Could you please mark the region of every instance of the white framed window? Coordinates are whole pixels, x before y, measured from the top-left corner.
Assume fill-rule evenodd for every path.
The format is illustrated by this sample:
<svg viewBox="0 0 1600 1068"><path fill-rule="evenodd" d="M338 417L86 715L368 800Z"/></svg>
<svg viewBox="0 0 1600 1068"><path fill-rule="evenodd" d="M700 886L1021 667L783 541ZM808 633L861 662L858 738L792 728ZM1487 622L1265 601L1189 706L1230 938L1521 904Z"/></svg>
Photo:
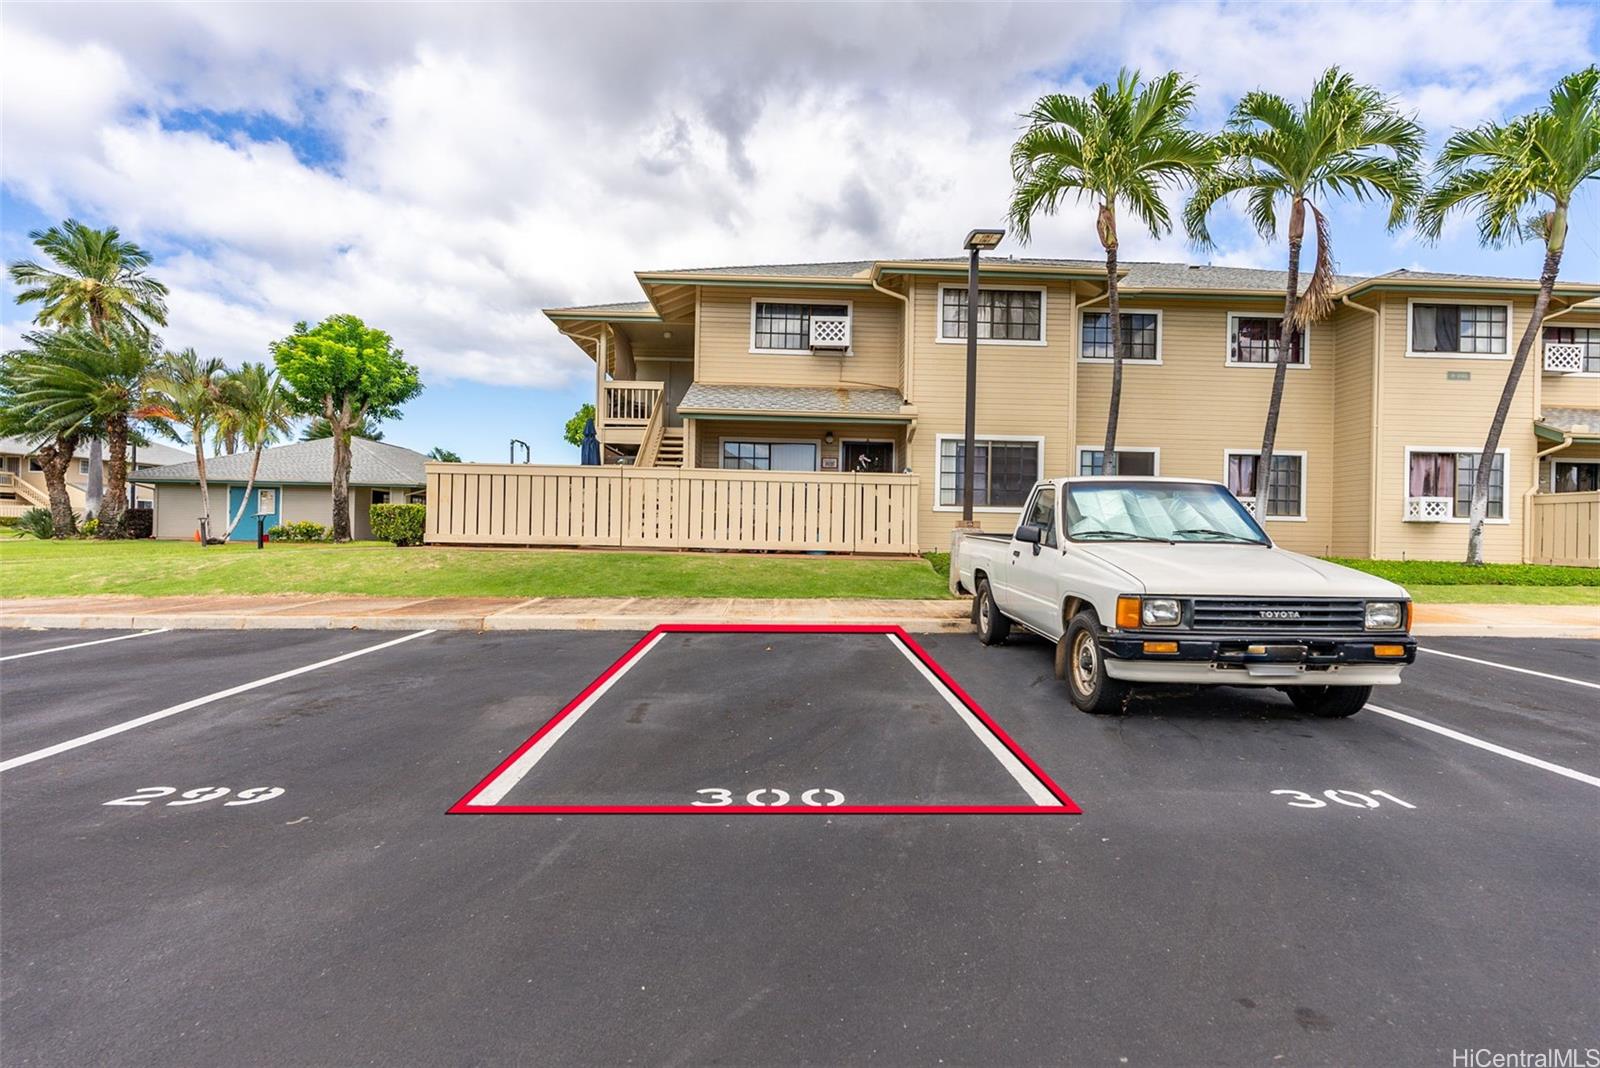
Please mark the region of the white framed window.
<svg viewBox="0 0 1600 1068"><path fill-rule="evenodd" d="M1160 449L1155 447L1119 447L1116 451L1118 462L1118 474L1132 476L1153 476L1159 474L1159 463ZM1086 446L1077 446L1077 474L1084 477L1104 475L1104 447Z"/></svg>
<svg viewBox="0 0 1600 1068"><path fill-rule="evenodd" d="M256 511L258 515L271 515L277 512L277 493L275 489L262 488L257 490L257 504Z"/></svg>
<svg viewBox="0 0 1600 1068"><path fill-rule="evenodd" d="M154 506L154 500L146 498L140 498L135 501L135 506L136 510L153 510Z"/></svg>
<svg viewBox="0 0 1600 1068"><path fill-rule="evenodd" d="M1227 314L1228 349L1225 363L1229 366L1275 367L1282 339L1282 315L1231 312ZM1309 331L1294 332L1287 363L1290 368L1309 367Z"/></svg>
<svg viewBox="0 0 1600 1068"><path fill-rule="evenodd" d="M1024 505L1032 488L1043 476L1043 437L978 435L975 439L975 454L972 466L975 510L1015 512ZM938 495L935 511L961 511L967 469L964 434L936 435L938 454Z"/></svg>
<svg viewBox="0 0 1600 1068"><path fill-rule="evenodd" d="M1046 326L1047 296L1044 287L980 287L977 314L977 336L981 344L1041 346L1047 344ZM942 285L939 289L939 316L936 337L938 343L965 344L966 335L968 290L966 286Z"/></svg>
<svg viewBox="0 0 1600 1068"><path fill-rule="evenodd" d="M391 494L389 490L385 489L372 489L370 503L374 505L387 504L391 502Z"/></svg>
<svg viewBox="0 0 1600 1068"><path fill-rule="evenodd" d="M78 473L86 477L90 471L90 461L85 458L80 458L77 462Z"/></svg>
<svg viewBox="0 0 1600 1068"><path fill-rule="evenodd" d="M1273 472L1264 518L1271 520L1306 521L1307 481L1306 477L1307 455L1306 451L1287 451L1275 450L1272 458ZM1259 449L1229 449L1224 453L1224 480L1231 493L1242 499L1254 499L1257 494L1256 472L1259 465Z"/></svg>
<svg viewBox="0 0 1600 1068"><path fill-rule="evenodd" d="M1581 370L1575 374L1586 376L1600 376L1600 328L1557 326L1546 326L1543 331L1545 344L1563 344L1579 346L1582 351Z"/></svg>
<svg viewBox="0 0 1600 1068"><path fill-rule="evenodd" d="M1590 492L1600 490L1600 461L1567 461L1555 460L1551 466L1549 490L1554 493Z"/></svg>
<svg viewBox="0 0 1600 1068"><path fill-rule="evenodd" d="M818 470L821 443L814 440L758 440L725 438L720 440L720 467L724 469L810 472Z"/></svg>
<svg viewBox="0 0 1600 1068"><path fill-rule="evenodd" d="M853 320L853 301L821 302L795 302L775 301L751 298L750 352L760 354L817 355L810 347L810 320L812 315L843 316ZM828 350L831 355L849 354L850 350Z"/></svg>
<svg viewBox="0 0 1600 1068"><path fill-rule="evenodd" d="M1423 357L1501 359L1509 359L1509 341L1513 328L1512 304L1508 303L1467 303L1414 299L1407 302L1407 357Z"/></svg>
<svg viewBox="0 0 1600 1068"><path fill-rule="evenodd" d="M1162 312L1157 309L1124 309L1118 309L1122 327L1125 361L1152 364L1162 364L1163 321ZM1111 362L1114 357L1108 311L1085 310L1080 313L1079 336L1079 360L1083 362Z"/></svg>
<svg viewBox="0 0 1600 1068"><path fill-rule="evenodd" d="M31 472L42 472L44 469L42 463L34 457L30 456L28 462L28 470Z"/></svg>
<svg viewBox="0 0 1600 1068"><path fill-rule="evenodd" d="M1464 523L1469 520L1472 490L1481 450L1467 447L1407 447L1405 451L1406 478L1405 519L1426 519L1430 521ZM1497 453L1492 467L1486 514L1486 522L1508 523L1506 504L1506 473L1510 467L1510 450L1502 448Z"/></svg>

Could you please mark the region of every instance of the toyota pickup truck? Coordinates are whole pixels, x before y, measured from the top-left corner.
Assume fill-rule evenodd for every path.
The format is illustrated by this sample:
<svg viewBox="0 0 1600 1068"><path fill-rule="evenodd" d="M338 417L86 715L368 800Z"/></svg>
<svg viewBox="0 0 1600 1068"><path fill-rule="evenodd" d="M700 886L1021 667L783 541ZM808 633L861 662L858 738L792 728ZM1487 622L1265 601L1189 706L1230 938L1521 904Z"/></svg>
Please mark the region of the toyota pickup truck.
<svg viewBox="0 0 1600 1068"><path fill-rule="evenodd" d="M1087 713L1120 711L1131 686L1146 684L1280 687L1300 710L1323 717L1351 716L1365 705L1374 686L1394 685L1415 655L1409 596L1403 588L1380 578L1277 547L1241 502L1220 483L1157 477L1088 477L1046 480L1033 487L1014 535L963 533L953 546L952 573L959 590L973 596L972 618L982 643L1002 643L1016 625L1056 643L1056 672L1066 679L1072 703Z"/></svg>

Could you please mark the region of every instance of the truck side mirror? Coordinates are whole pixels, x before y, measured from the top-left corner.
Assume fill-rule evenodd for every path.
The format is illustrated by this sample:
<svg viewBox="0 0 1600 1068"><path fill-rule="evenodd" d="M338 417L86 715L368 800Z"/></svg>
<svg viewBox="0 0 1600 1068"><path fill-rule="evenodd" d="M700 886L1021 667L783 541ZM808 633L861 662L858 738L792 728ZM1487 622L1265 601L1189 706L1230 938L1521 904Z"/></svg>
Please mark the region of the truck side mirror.
<svg viewBox="0 0 1600 1068"><path fill-rule="evenodd" d="M1026 522L1019 525L1015 533L1015 540L1031 543L1037 546L1042 542L1042 529L1036 524Z"/></svg>

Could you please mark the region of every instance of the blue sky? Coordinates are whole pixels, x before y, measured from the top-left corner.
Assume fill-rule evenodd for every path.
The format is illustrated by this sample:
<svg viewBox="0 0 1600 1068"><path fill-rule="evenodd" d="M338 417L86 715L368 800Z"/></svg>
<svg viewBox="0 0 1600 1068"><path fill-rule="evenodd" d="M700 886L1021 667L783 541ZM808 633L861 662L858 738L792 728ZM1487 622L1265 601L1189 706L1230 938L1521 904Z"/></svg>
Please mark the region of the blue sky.
<svg viewBox="0 0 1600 1068"><path fill-rule="evenodd" d="M1001 219L1009 190L1005 155L1021 112L1043 91L1079 92L1123 66L1184 70L1200 83L1200 123L1214 127L1240 93L1259 86L1300 97L1323 66L1339 64L1390 93L1424 122L1436 147L1451 130L1535 107L1556 78L1600 54L1600 8L1531 0L1515 4L1189 4L887 7L868 5L113 5L87 19L72 5L7 3L0 52L0 255L28 256L27 231L68 217L115 226L156 253L155 273L173 288L167 342L235 361L258 358L297 321L349 310L388 330L422 370L428 388L386 435L421 450L440 444L473 459L501 459L512 436L530 441L536 460L573 460L559 433L567 416L592 394L592 365L538 313L543 306L636 299L635 269L953 253L967 229ZM1533 276L1537 249L1481 250L1464 220L1433 247L1385 231L1377 208L1329 204L1340 270L1357 274L1403 267ZM1214 228L1221 247L1207 254L1123 229L1124 256L1281 267L1282 244L1261 242L1230 210ZM1028 255L1099 257L1089 211L1075 207L1037 227ZM1576 207L1564 274L1600 280L1600 200L1592 188ZM28 322L8 287L0 297L0 332L9 346Z"/></svg>

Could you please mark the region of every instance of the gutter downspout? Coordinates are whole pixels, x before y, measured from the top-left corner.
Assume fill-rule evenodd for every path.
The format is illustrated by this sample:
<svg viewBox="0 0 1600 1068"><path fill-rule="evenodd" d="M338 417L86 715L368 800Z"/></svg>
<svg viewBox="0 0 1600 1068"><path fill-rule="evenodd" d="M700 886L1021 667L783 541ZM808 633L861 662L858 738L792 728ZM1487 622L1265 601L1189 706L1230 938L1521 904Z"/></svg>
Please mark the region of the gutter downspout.
<svg viewBox="0 0 1600 1068"><path fill-rule="evenodd" d="M905 404L914 404L912 385L913 379L912 344L914 326L911 301L907 295L887 288L879 284L876 269L871 279L872 289L902 302L902 397ZM913 419L904 429L904 444L901 451L905 454L899 457L902 468L910 469L909 458L910 444L915 434L917 420Z"/></svg>
<svg viewBox="0 0 1600 1068"><path fill-rule="evenodd" d="M1340 302L1345 306L1359 310L1371 316L1373 325L1373 410L1371 426L1369 457L1372 483L1369 500L1369 552L1372 558L1379 559L1379 509L1381 477L1380 471L1381 451L1379 439L1382 410L1382 316L1379 310L1351 301L1348 296L1340 296Z"/></svg>
<svg viewBox="0 0 1600 1068"><path fill-rule="evenodd" d="M1540 490L1540 468L1543 459L1567 448L1573 444L1573 434L1569 431L1564 431L1563 441L1547 449L1536 451L1533 458L1531 483L1522 498L1522 549L1521 558L1524 563L1531 562L1533 531L1532 499ZM1546 314L1540 324L1539 351L1539 365L1534 377L1532 393L1533 414L1536 421L1542 417L1542 381L1545 373L1543 363L1543 332L1546 325L1553 319L1573 311L1577 306L1577 302L1567 304L1558 311Z"/></svg>

